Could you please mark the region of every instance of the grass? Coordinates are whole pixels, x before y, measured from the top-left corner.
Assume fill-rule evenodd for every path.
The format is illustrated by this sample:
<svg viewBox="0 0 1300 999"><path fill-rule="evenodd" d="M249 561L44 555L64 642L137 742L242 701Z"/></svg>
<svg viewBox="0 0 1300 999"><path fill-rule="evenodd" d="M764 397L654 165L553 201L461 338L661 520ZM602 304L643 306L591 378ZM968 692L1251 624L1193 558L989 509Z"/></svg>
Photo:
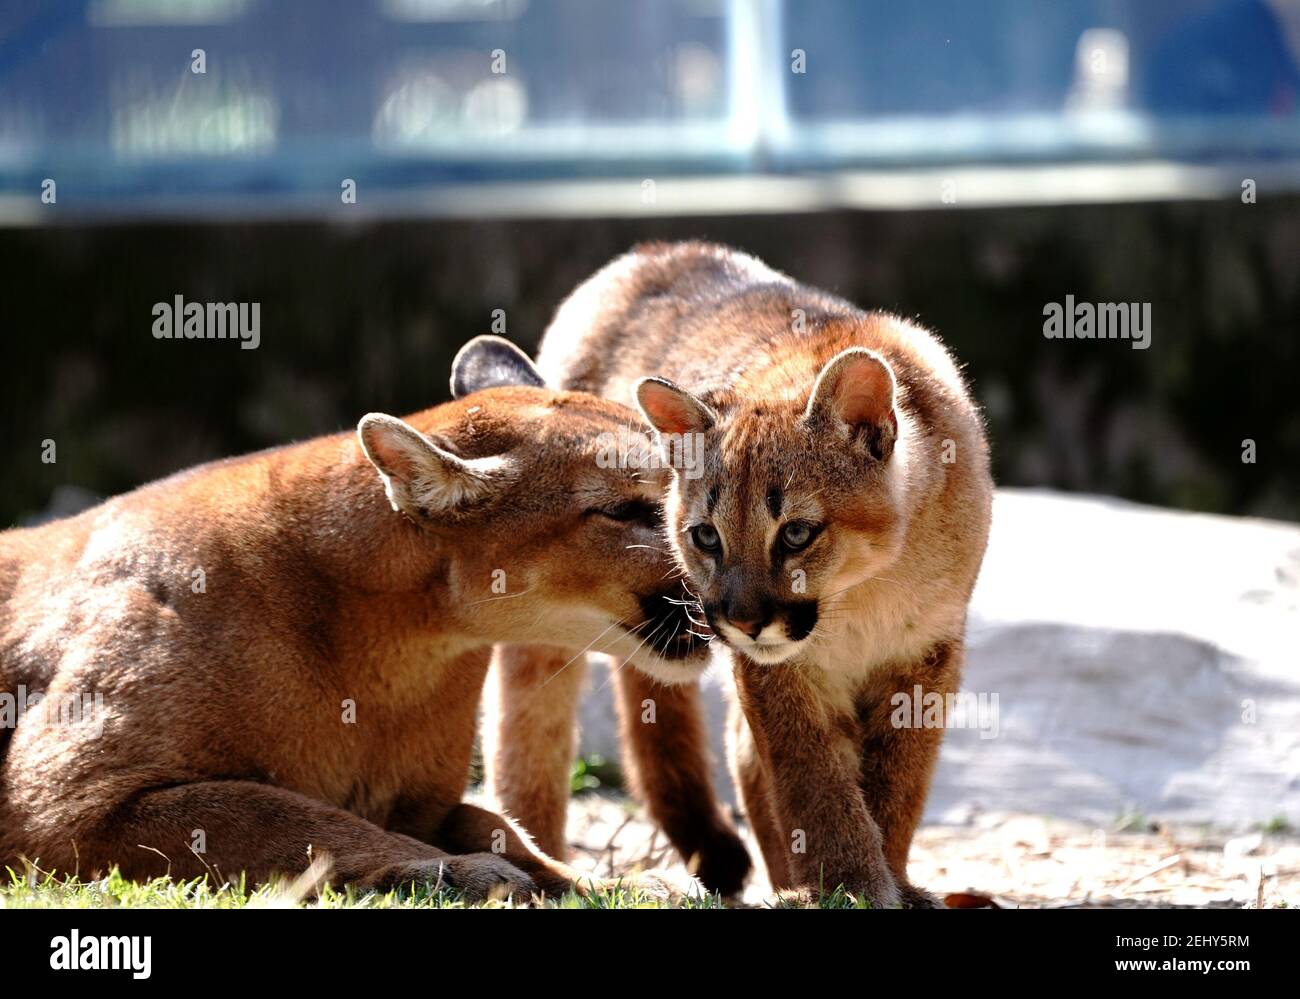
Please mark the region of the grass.
<svg viewBox="0 0 1300 999"><path fill-rule="evenodd" d="M238 909L251 908L386 909L515 908L508 900L467 904L451 889L432 890L424 888L384 893L373 892L337 891L327 886L315 898L301 899L288 883L250 888L243 881L215 886L207 876L189 881L159 878L143 882L128 881L115 870L107 877L96 880L62 879L33 870L24 875L7 868L8 883L0 886L0 909ZM584 896L574 892L543 901L543 907L564 909L725 908L720 896L713 895L672 904L637 891L621 890ZM822 895L816 907L826 909L868 908L841 887ZM791 901L775 901L775 908L803 907Z"/></svg>
<svg viewBox="0 0 1300 999"><path fill-rule="evenodd" d="M8 869L8 883L0 886L0 909L66 908L79 909L232 909L255 908L386 909L514 908L510 902L490 902L468 905L451 889L431 890L424 888L384 893L340 891L325 887L316 898L301 899L288 884L251 888L242 882L215 886L207 876L188 881L159 878L144 882L135 882L122 878L115 869L108 877L96 880L62 879L34 872L24 875ZM549 909L721 908L723 903L715 896L689 900L680 905L673 905L636 891L622 890L585 898L573 891L542 903Z"/></svg>
<svg viewBox="0 0 1300 999"><path fill-rule="evenodd" d="M601 754L588 754L575 760L570 779L571 792L575 794L597 790L614 791L622 791L624 787L623 778L618 764L607 760Z"/></svg>
<svg viewBox="0 0 1300 999"><path fill-rule="evenodd" d="M1262 825L1261 831L1267 834L1272 834L1276 835L1292 833L1294 830L1293 826L1285 816L1279 815L1274 817Z"/></svg>

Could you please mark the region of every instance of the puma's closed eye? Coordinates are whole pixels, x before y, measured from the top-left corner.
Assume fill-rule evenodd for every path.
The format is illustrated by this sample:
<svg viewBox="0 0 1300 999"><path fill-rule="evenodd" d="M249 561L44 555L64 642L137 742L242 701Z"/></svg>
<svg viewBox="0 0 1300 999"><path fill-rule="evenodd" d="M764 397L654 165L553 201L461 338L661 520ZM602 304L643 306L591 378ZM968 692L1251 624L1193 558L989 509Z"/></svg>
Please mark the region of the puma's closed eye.
<svg viewBox="0 0 1300 999"><path fill-rule="evenodd" d="M692 540L696 547L703 551L712 553L718 551L720 547L720 537L716 529L712 525L702 524L691 528L690 533Z"/></svg>
<svg viewBox="0 0 1300 999"><path fill-rule="evenodd" d="M782 544L787 550L798 551L807 547L817 535L819 529L811 524L801 521L795 521L786 524L782 529L780 535Z"/></svg>
<svg viewBox="0 0 1300 999"><path fill-rule="evenodd" d="M663 511L661 506L650 502L633 500L604 508L599 508L587 511L620 522L638 522L652 526L656 526L662 523Z"/></svg>

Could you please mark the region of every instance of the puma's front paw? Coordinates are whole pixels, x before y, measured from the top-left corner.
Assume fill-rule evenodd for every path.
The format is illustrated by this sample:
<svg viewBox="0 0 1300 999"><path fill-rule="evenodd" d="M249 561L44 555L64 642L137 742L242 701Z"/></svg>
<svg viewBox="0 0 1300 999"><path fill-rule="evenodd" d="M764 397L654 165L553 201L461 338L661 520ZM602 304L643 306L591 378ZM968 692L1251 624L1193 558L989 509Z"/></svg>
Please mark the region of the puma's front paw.
<svg viewBox="0 0 1300 999"><path fill-rule="evenodd" d="M653 869L637 872L619 879L619 883L625 889L639 893L644 897L657 901L680 905L689 900L702 899L706 894L706 890L696 878L686 874L680 874Z"/></svg>
<svg viewBox="0 0 1300 999"><path fill-rule="evenodd" d="M703 899L707 892L694 877L684 873L675 873L657 870L644 870L614 878L576 877L571 883L574 890L584 897L622 892L633 893L645 900L679 905L691 899Z"/></svg>
<svg viewBox="0 0 1300 999"><path fill-rule="evenodd" d="M501 857L490 853L476 853L390 865L367 878L367 886L382 890L392 890L416 884L434 888L451 888L459 893L464 901L470 903L507 899L519 904L527 903L539 891L532 878Z"/></svg>
<svg viewBox="0 0 1300 999"><path fill-rule="evenodd" d="M930 892L909 883L902 885L901 898L903 907L913 909L940 909L945 908L944 904Z"/></svg>

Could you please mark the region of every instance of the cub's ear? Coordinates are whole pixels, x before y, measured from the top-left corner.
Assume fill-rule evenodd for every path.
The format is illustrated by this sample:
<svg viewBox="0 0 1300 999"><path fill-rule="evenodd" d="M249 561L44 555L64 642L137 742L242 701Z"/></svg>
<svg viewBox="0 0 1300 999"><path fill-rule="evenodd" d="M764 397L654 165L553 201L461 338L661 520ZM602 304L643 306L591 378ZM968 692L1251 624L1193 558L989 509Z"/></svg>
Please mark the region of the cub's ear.
<svg viewBox="0 0 1300 999"><path fill-rule="evenodd" d="M505 460L497 457L467 460L435 444L433 440L401 420L385 414L371 413L363 417L358 424L358 437L364 453L377 470L393 509L414 516L450 512L463 505L482 498L495 488L507 466Z"/></svg>
<svg viewBox="0 0 1300 999"><path fill-rule="evenodd" d="M666 379L653 377L640 379L634 387L636 401L647 422L662 434L704 433L717 423L717 414L704 403Z"/></svg>
<svg viewBox="0 0 1300 999"><path fill-rule="evenodd" d="M450 384L452 396L456 399L482 389L505 386L522 386L545 387L545 381L532 362L523 351L509 341L497 336L481 335L466 343L458 352L453 361Z"/></svg>
<svg viewBox="0 0 1300 999"><path fill-rule="evenodd" d="M855 347L843 351L828 361L819 374L810 395L804 418L807 423L821 423L846 429L852 439L862 439L876 460L884 461L891 455L897 435L897 417L894 409L896 390L895 377L889 365L879 354L866 348Z"/></svg>

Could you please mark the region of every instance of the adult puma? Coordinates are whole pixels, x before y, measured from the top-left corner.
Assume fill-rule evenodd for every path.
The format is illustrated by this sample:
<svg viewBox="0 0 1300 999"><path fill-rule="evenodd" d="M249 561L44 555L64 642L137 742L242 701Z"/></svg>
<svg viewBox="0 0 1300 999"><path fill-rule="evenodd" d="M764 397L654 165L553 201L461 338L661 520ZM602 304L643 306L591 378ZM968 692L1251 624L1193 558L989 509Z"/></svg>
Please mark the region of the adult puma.
<svg viewBox="0 0 1300 999"><path fill-rule="evenodd" d="M126 877L247 874L255 882L305 869L310 852L332 856L332 882L385 889L413 882L449 884L470 899L565 890L580 875L542 852L506 818L462 802L490 645L494 640L557 641L631 657L636 667L680 677L702 668L700 644L686 629L666 550L637 515L667 484L633 470L601 467L594 455L599 435L637 420L629 409L581 394L523 387L492 389L406 418L366 415L357 431L204 465L116 497L71 519L0 534L0 866L28 858L46 870L86 875L117 863ZM495 365L531 370L523 356L501 340L491 352ZM462 391L492 370L459 371ZM52 709L88 702L91 717Z"/></svg>
<svg viewBox="0 0 1300 999"><path fill-rule="evenodd" d="M733 249L701 243L640 246L587 279L560 307L540 347L539 368L550 384L624 400L635 396L647 420L664 435L702 435L703 475L675 474L666 507L668 535L713 631L724 640L739 694L728 745L731 765L774 886L811 892L843 885L873 906L932 906L935 899L909 883L905 865L942 739L942 728L895 728L891 723L892 695L954 691L959 681L967 605L987 542L992 488L982 420L946 350L932 334L893 315L868 311L798 282ZM642 785L670 797L681 772L694 774L694 791L658 808L682 829L716 827L715 809L701 788L702 744L697 736L656 747L659 732L691 730L698 716L695 692L686 685L660 706L656 726L640 725L625 712L625 730ZM525 825L534 821L525 800L506 793ZM526 685L502 681L505 700L522 700ZM520 776L497 777L507 791ZM687 722L664 721L666 708Z"/></svg>

